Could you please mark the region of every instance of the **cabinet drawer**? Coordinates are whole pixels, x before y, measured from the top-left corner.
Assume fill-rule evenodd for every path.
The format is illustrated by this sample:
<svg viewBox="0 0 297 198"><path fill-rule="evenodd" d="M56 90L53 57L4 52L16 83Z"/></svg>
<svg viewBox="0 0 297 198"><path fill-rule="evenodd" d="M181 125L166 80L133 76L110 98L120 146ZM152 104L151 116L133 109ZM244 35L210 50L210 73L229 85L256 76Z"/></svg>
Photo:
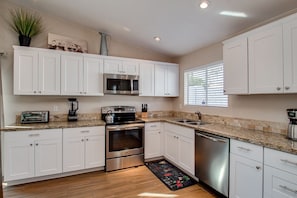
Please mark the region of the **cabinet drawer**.
<svg viewBox="0 0 297 198"><path fill-rule="evenodd" d="M62 130L63 129L48 129L44 130L33 130L27 131L9 132L5 132L4 135L5 141L9 142L13 142L20 139L24 139L29 138L33 140L47 139L50 138L61 138Z"/></svg>
<svg viewBox="0 0 297 198"><path fill-rule="evenodd" d="M264 164L270 166L286 171L294 174L297 175L297 155L295 155L279 151L267 148L265 148L264 151L265 155L264 156Z"/></svg>
<svg viewBox="0 0 297 198"><path fill-rule="evenodd" d="M261 146L256 145L244 142L231 139L231 141L230 152L250 159L255 160L259 162L263 162L263 147Z"/></svg>
<svg viewBox="0 0 297 198"><path fill-rule="evenodd" d="M290 198L296 198L297 196L297 176L293 174L270 167L266 165L264 167L264 198L279 198L283 197Z"/></svg>
<svg viewBox="0 0 297 198"><path fill-rule="evenodd" d="M164 130L166 131L170 131L176 133L178 135L186 137L193 139L194 139L195 135L194 133L194 129L189 128L187 127L183 127L178 125L166 123L165 124Z"/></svg>
<svg viewBox="0 0 297 198"><path fill-rule="evenodd" d="M161 128L161 123L159 122L155 122L151 123L146 123L145 126L145 130L160 130Z"/></svg>
<svg viewBox="0 0 297 198"><path fill-rule="evenodd" d="M66 137L82 136L97 135L105 135L105 127L101 126L97 126L99 127L89 127L73 128L67 128L63 129L63 136Z"/></svg>

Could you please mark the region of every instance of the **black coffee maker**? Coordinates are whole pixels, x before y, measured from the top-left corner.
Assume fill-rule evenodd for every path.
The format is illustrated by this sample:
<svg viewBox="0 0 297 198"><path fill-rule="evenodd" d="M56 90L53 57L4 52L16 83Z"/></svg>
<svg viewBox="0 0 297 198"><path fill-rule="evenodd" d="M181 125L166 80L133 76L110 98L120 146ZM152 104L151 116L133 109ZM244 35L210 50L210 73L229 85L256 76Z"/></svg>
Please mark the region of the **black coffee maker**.
<svg viewBox="0 0 297 198"><path fill-rule="evenodd" d="M77 113L76 113L78 109L79 108L77 99L75 98L68 98L69 104L68 120L69 121L77 121Z"/></svg>

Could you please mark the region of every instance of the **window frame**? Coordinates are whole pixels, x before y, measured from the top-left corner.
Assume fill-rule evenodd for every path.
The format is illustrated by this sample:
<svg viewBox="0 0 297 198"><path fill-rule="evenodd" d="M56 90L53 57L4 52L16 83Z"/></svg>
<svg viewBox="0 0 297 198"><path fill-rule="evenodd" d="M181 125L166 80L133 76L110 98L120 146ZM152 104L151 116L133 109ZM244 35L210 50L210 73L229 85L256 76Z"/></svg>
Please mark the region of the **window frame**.
<svg viewBox="0 0 297 198"><path fill-rule="evenodd" d="M228 108L229 106L229 96L225 94L224 93L224 63L221 59L221 61L216 61L208 64L197 66L187 69L186 68L183 72L183 80L184 98L183 100L184 106L196 106L207 107L224 108ZM191 72L193 72L199 70L208 70L206 69L212 66L218 65L221 64L223 65L223 82L222 89L223 95L225 95L227 99L227 101L225 105L223 106L222 104L221 106L217 105L213 105L205 104L206 105L200 104L189 104L189 99L188 101L189 96L188 85L186 88L186 83L189 83L188 82L188 78L186 77L186 73ZM209 89L207 87L206 92L206 98L208 98ZM206 81L208 81L208 74L206 74ZM187 79L187 82L186 81Z"/></svg>

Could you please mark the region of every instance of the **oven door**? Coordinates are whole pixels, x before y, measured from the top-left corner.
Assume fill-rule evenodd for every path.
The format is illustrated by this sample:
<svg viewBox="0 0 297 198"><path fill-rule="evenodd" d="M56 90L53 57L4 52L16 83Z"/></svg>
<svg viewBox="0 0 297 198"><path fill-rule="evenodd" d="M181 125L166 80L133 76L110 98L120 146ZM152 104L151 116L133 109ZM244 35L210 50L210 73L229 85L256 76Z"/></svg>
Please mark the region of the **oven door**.
<svg viewBox="0 0 297 198"><path fill-rule="evenodd" d="M116 125L106 126L106 158L112 158L126 156L139 154L143 154L144 152L144 125L143 123L141 124L134 124Z"/></svg>

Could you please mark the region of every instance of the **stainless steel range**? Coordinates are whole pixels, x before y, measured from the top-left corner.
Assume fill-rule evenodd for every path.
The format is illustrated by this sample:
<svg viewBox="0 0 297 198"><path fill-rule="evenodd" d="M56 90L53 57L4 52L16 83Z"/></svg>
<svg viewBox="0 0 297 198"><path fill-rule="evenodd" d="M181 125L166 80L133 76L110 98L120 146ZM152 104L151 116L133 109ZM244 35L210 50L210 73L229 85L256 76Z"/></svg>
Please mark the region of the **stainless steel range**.
<svg viewBox="0 0 297 198"><path fill-rule="evenodd" d="M110 171L125 168L142 165L144 164L144 121L136 119L136 111L135 107L131 106L108 106L101 108L101 114L102 120L107 121L106 124L106 171Z"/></svg>

